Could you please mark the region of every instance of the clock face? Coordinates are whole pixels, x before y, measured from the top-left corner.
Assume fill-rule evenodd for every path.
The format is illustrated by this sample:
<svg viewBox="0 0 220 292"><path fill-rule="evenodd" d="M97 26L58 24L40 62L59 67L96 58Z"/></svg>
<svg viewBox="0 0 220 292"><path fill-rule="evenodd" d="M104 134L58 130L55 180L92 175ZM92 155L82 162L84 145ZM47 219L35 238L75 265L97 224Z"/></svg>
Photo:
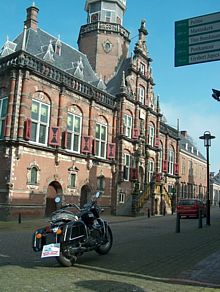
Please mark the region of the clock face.
<svg viewBox="0 0 220 292"><path fill-rule="evenodd" d="M91 15L91 22L97 22L98 20L98 13L95 13Z"/></svg>
<svg viewBox="0 0 220 292"><path fill-rule="evenodd" d="M109 53L112 49L112 43L108 40L103 43L103 48L106 53Z"/></svg>

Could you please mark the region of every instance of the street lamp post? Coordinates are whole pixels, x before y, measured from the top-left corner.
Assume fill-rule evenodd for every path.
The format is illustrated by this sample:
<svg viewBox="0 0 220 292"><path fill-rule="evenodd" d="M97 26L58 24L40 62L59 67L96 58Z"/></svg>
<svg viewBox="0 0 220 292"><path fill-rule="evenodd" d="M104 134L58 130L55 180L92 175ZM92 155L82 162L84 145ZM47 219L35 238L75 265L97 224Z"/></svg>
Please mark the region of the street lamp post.
<svg viewBox="0 0 220 292"><path fill-rule="evenodd" d="M211 145L211 140L215 138L215 136L212 136L210 132L209 131L205 131L203 136L198 137L203 140L204 140L204 145L206 148L207 166L207 200L206 204L207 210L206 219L206 223L209 227L210 223L210 188L209 171L209 148Z"/></svg>

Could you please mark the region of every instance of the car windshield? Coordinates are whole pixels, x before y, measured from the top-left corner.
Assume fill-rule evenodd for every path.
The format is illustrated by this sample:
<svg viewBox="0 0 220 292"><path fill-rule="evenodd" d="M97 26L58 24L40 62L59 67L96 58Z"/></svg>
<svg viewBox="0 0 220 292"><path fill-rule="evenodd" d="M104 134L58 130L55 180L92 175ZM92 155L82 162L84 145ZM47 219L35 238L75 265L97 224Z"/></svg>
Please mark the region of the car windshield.
<svg viewBox="0 0 220 292"><path fill-rule="evenodd" d="M194 205L195 204L195 200L181 200L179 203L179 205Z"/></svg>

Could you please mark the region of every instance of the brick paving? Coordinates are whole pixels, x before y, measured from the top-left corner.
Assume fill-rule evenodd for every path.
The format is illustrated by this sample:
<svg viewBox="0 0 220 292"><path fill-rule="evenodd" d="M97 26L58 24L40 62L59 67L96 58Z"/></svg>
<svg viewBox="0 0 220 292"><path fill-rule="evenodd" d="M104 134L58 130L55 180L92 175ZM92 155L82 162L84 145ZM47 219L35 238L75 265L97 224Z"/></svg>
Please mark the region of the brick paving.
<svg viewBox="0 0 220 292"><path fill-rule="evenodd" d="M115 242L111 253L105 257L98 257L89 253L82 257L73 269L61 268L51 259L47 261L42 261L39 254L34 253L24 245L30 246L30 231L34 230L35 226L43 226L47 220L45 219L29 221L25 220L20 224L13 222L0 223L0 281L3 285L1 291L5 292L16 291L98 291L102 292L113 291L154 291L159 292L170 291L220 291L220 213L218 208L211 211L216 213L215 218L211 218L211 227L203 225L202 229L197 228L197 220L181 220L181 230L179 234L175 233L175 216L143 218L104 216L111 224L115 237ZM13 246L19 247L22 242L25 250L20 251ZM62 287L56 288L62 276ZM7 280L12 273L14 281ZM126 247L123 240L125 236L127 241ZM34 290L36 286L42 287L38 290Z"/></svg>

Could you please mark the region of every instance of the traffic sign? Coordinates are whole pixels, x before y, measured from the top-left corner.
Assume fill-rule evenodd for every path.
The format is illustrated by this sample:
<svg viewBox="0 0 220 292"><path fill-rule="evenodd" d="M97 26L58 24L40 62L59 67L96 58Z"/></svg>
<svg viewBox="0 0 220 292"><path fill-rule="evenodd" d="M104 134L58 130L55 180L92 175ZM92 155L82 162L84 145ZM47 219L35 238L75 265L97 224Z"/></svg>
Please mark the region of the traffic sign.
<svg viewBox="0 0 220 292"><path fill-rule="evenodd" d="M213 61L220 60L220 12L216 12L218 13L214 13L188 19L182 20L175 22L175 66L181 66L193 64Z"/></svg>

